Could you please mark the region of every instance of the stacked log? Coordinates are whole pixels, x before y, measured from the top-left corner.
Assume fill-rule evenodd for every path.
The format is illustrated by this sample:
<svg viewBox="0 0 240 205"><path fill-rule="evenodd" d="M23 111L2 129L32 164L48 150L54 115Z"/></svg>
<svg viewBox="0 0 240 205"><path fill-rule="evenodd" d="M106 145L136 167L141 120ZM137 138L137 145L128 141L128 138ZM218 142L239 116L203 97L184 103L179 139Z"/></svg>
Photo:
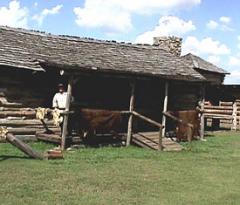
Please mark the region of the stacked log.
<svg viewBox="0 0 240 205"><path fill-rule="evenodd" d="M33 108L25 108L17 106L11 106L13 107L6 106L2 104L0 108L0 126L6 127L8 130L8 132L13 134L18 138L22 140L29 141L33 141L37 140L36 136L36 132L37 133L43 132L42 133L46 132L46 128L43 124L41 120L37 119L36 118L36 110ZM55 126L53 120L48 118L43 120L48 129L53 133L60 136L61 131L60 127Z"/></svg>
<svg viewBox="0 0 240 205"><path fill-rule="evenodd" d="M204 109L204 115L208 126L211 124L213 124L213 120L219 120L219 128L222 128L235 130L240 129L240 100L237 100L233 102L225 102L221 101L219 102L219 106L214 106L209 102L205 102Z"/></svg>
<svg viewBox="0 0 240 205"><path fill-rule="evenodd" d="M52 119L51 115L47 116L43 124L41 120L36 118L36 108L41 107L47 106L53 95L51 88L55 88L51 85L57 84L54 80L46 82L50 86L42 86L43 81L45 84L45 77L38 75L33 75L32 72L24 71L19 71L15 70L13 72L3 67L1 71L0 80L0 127L2 126L7 128L9 133L13 134L20 139L29 140L37 140L36 136L35 136L37 132L45 132L46 128L50 130L55 134L60 135L61 130L59 126L55 126Z"/></svg>

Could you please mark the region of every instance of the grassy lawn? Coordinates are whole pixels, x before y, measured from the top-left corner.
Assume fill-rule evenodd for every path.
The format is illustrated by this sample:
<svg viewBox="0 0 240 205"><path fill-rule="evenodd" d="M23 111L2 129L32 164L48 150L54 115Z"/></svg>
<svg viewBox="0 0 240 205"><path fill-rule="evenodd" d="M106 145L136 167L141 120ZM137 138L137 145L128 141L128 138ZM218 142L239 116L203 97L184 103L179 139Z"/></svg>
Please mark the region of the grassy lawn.
<svg viewBox="0 0 240 205"><path fill-rule="evenodd" d="M220 204L227 205L240 204L240 133L230 133L226 132L216 134L216 136L207 138L207 142L194 142L192 146L192 151L185 151L178 153L174 153L158 152L135 147L123 148L115 148L83 149L66 153L65 160L40 161L27 158L15 148L7 144L0 144L0 204L72 204L101 204L105 205L110 204L167 204L187 205L204 204L209 205L213 204L220 205ZM45 150L52 147L43 143L31 144L36 150Z"/></svg>

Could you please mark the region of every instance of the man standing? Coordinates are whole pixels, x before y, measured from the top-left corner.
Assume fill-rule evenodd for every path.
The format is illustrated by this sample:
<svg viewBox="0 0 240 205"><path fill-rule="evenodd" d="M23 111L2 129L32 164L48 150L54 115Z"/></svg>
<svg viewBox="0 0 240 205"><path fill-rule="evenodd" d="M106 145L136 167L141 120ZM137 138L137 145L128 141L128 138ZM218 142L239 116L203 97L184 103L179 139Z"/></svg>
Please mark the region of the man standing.
<svg viewBox="0 0 240 205"><path fill-rule="evenodd" d="M56 93L53 99L52 103L52 107L55 108L62 110L64 110L66 107L67 96L67 92L65 92L64 86L63 84L59 84L58 87L58 93Z"/></svg>

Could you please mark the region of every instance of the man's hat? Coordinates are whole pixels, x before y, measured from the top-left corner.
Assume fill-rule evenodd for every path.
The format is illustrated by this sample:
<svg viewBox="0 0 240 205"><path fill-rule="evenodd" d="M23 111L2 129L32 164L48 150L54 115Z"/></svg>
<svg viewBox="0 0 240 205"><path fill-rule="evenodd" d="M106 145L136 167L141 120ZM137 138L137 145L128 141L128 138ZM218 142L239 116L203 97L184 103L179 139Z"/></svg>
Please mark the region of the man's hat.
<svg viewBox="0 0 240 205"><path fill-rule="evenodd" d="M59 83L58 86L60 88L64 87L65 86L61 83Z"/></svg>

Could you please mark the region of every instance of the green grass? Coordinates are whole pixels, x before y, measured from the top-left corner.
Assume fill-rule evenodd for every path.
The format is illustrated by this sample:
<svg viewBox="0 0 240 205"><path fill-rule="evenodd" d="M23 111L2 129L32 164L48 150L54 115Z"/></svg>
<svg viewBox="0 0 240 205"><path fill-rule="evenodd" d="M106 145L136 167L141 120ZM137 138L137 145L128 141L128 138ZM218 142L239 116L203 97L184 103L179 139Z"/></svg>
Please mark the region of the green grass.
<svg viewBox="0 0 240 205"><path fill-rule="evenodd" d="M65 159L61 160L41 161L24 158L24 155L15 148L7 144L0 144L0 204L72 204L101 204L105 205L110 204L162 204L193 205L197 204L216 205L240 204L240 133L219 133L214 137L208 137L206 142L193 142L192 147L192 151L185 151L178 153L174 153L158 152L135 147L123 148L115 148L83 149L72 152L65 153ZM51 148L51 145L47 145L43 143L31 144L37 150L42 151Z"/></svg>

